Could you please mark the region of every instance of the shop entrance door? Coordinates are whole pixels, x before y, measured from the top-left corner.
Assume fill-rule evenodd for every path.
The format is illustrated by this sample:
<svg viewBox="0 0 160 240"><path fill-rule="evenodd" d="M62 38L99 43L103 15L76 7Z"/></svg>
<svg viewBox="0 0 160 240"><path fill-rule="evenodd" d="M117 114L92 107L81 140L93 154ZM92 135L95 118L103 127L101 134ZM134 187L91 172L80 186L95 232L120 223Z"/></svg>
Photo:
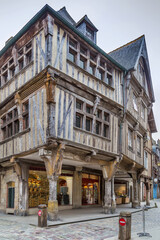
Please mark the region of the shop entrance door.
<svg viewBox="0 0 160 240"><path fill-rule="evenodd" d="M153 198L156 199L157 199L157 184L154 184L153 191Z"/></svg>
<svg viewBox="0 0 160 240"><path fill-rule="evenodd" d="M14 208L14 203L15 191L15 187L13 182L12 182L8 184L8 208Z"/></svg>
<svg viewBox="0 0 160 240"><path fill-rule="evenodd" d="M82 204L85 205L91 205L98 204L99 190L99 177L95 175L83 174L82 177Z"/></svg>

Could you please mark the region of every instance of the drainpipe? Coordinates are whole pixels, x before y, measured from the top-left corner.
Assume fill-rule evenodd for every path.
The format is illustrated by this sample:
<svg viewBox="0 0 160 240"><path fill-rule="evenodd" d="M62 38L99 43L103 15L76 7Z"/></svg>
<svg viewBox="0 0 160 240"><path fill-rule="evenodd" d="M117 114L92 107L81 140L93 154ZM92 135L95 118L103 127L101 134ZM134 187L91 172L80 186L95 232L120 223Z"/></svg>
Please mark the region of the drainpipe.
<svg viewBox="0 0 160 240"><path fill-rule="evenodd" d="M126 105L125 107L126 103L125 88L125 78L127 74L127 71L124 71L123 74L123 82L122 80L123 84L123 117L121 118L124 118L125 113L126 109ZM119 148L120 154L122 154L122 138L123 136L122 132L123 124L121 120L120 125L120 130L119 139L119 143L120 147Z"/></svg>

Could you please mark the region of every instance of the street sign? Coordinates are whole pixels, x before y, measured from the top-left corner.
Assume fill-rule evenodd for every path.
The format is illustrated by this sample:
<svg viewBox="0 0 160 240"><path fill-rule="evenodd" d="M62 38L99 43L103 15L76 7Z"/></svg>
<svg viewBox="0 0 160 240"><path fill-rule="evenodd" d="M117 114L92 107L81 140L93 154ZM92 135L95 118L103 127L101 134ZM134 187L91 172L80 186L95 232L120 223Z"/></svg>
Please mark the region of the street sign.
<svg viewBox="0 0 160 240"><path fill-rule="evenodd" d="M40 209L38 212L38 216L41 216L42 215L42 211Z"/></svg>
<svg viewBox="0 0 160 240"><path fill-rule="evenodd" d="M120 218L119 220L119 224L122 226L125 226L126 224L126 222L124 218Z"/></svg>

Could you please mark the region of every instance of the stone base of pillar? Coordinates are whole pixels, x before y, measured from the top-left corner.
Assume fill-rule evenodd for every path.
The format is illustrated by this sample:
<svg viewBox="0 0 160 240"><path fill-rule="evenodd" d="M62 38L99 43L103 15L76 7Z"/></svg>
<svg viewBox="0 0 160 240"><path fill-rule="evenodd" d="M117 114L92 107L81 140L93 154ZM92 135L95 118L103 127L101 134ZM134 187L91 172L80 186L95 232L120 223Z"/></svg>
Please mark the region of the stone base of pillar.
<svg viewBox="0 0 160 240"><path fill-rule="evenodd" d="M147 190L146 197L146 205L149 206L150 206L150 190Z"/></svg>
<svg viewBox="0 0 160 240"><path fill-rule="evenodd" d="M133 201L132 204L132 208L140 208L140 205L138 201Z"/></svg>
<svg viewBox="0 0 160 240"><path fill-rule="evenodd" d="M48 220L51 221L55 221L59 219L58 214L58 201L56 200L49 200L48 203Z"/></svg>
<svg viewBox="0 0 160 240"><path fill-rule="evenodd" d="M109 203L109 205L104 205L103 208L105 214L111 214L112 212L112 207Z"/></svg>
<svg viewBox="0 0 160 240"><path fill-rule="evenodd" d="M150 202L147 202L146 200L146 205L149 206L150 206Z"/></svg>
<svg viewBox="0 0 160 240"><path fill-rule="evenodd" d="M112 201L111 212L112 214L116 212L116 202L114 201Z"/></svg>
<svg viewBox="0 0 160 240"><path fill-rule="evenodd" d="M19 216L28 216L29 215L27 210L15 210L14 213L14 215Z"/></svg>

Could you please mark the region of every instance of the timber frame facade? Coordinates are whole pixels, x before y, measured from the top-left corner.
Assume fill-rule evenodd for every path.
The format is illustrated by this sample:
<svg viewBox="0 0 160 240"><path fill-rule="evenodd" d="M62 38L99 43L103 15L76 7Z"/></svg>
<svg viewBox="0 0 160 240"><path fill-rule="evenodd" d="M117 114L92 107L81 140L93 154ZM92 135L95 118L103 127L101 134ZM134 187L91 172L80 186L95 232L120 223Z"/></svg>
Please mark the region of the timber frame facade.
<svg viewBox="0 0 160 240"><path fill-rule="evenodd" d="M32 18L16 36L9 40L0 52L0 210L6 213L25 215L35 213L39 204L44 203L48 204L48 219L53 220L57 219L59 209L66 207L71 208L78 208L84 205L103 205L105 213L114 212L116 205L114 190L114 178L119 171L125 171L128 177L133 178L133 195L131 200L134 208L139 205L137 182L140 175L150 177L149 172L144 172L144 140L147 132L152 132L156 129L154 121L148 122L148 109L152 101L152 87L149 96L134 76L135 72L129 71L123 64L113 57L107 54L96 45L96 39L97 29L86 15L76 24L64 7L57 12L47 5ZM145 109L134 109L133 94L140 96L138 100ZM135 146L132 140L127 137L133 135L139 145ZM145 120L137 116L143 111ZM146 150L150 155L150 147L146 146ZM148 78L148 87L152 79ZM135 153L137 147L140 152Z"/></svg>

